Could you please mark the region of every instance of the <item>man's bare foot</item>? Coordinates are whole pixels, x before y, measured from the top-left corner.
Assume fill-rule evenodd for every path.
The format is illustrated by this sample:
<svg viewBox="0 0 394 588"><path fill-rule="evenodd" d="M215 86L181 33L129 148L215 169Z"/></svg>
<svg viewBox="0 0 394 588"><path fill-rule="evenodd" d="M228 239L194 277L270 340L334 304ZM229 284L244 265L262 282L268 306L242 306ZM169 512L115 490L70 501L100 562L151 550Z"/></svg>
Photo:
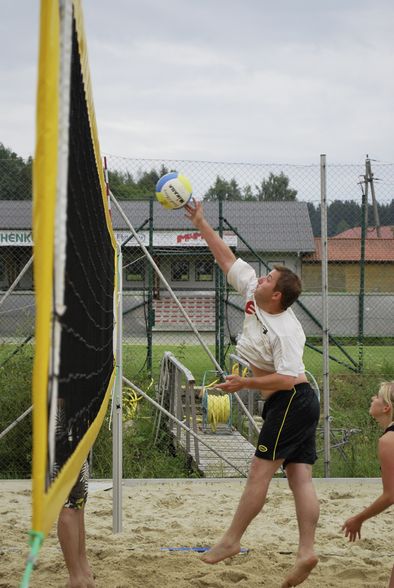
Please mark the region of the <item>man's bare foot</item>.
<svg viewBox="0 0 394 588"><path fill-rule="evenodd" d="M227 558L231 557L240 553L240 543L228 544L223 542L219 542L211 549L200 557L203 562L209 564L215 564Z"/></svg>
<svg viewBox="0 0 394 588"><path fill-rule="evenodd" d="M93 575L90 574L90 575L86 577L86 580L87 584L86 583L87 588L96 588L95 580L94 579Z"/></svg>
<svg viewBox="0 0 394 588"><path fill-rule="evenodd" d="M312 555L304 558L299 557L297 558L294 566L283 582L280 588L288 588L292 587L297 586L306 580L313 568L317 565L318 561L318 557L316 555Z"/></svg>
<svg viewBox="0 0 394 588"><path fill-rule="evenodd" d="M96 586L94 578L91 574L87 574L89 575L83 575L76 577L70 578L68 584L67 583L67 588L95 588Z"/></svg>
<svg viewBox="0 0 394 588"><path fill-rule="evenodd" d="M72 578L70 577L69 581L67 584L67 588L87 588L88 584L87 584L84 576L73 576Z"/></svg>

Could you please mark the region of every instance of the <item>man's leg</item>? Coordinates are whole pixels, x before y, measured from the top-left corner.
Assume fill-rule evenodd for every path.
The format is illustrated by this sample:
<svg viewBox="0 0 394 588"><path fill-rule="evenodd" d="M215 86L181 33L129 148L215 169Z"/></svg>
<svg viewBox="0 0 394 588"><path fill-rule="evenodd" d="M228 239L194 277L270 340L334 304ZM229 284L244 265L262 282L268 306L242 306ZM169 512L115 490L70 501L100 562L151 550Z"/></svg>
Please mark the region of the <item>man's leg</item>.
<svg viewBox="0 0 394 588"><path fill-rule="evenodd" d="M282 459L273 461L265 460L254 456L252 460L246 485L230 526L224 534L220 541L208 552L200 557L205 563L214 564L227 558L235 555L240 552L240 541L242 536L250 523L256 515L260 512L264 505L269 485L274 474L283 462Z"/></svg>
<svg viewBox="0 0 394 588"><path fill-rule="evenodd" d="M282 584L282 588L286 588L299 585L307 578L311 571L317 565L318 559L314 550L315 533L319 515L319 504L313 484L312 479L312 466L305 464L289 463L286 468L286 473L289 485L292 491L294 497L299 531L299 543L296 563Z"/></svg>
<svg viewBox="0 0 394 588"><path fill-rule="evenodd" d="M394 566L393 566L388 588L394 588Z"/></svg>
<svg viewBox="0 0 394 588"><path fill-rule="evenodd" d="M94 582L86 556L84 520L84 509L67 508L65 506L61 511L58 520L58 536L64 558L69 574L69 588L94 588Z"/></svg>

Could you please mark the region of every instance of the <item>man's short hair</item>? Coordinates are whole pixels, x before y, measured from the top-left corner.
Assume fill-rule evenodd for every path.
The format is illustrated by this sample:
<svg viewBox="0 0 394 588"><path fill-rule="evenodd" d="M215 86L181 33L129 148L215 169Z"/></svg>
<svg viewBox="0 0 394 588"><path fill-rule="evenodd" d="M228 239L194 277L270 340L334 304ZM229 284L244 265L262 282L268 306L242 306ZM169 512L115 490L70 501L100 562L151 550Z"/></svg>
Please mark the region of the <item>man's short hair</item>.
<svg viewBox="0 0 394 588"><path fill-rule="evenodd" d="M297 300L301 293L302 289L301 281L298 275L288 268L282 265L274 265L274 269L280 273L276 284L275 291L278 291L282 294L281 299L281 305L284 311L293 304Z"/></svg>

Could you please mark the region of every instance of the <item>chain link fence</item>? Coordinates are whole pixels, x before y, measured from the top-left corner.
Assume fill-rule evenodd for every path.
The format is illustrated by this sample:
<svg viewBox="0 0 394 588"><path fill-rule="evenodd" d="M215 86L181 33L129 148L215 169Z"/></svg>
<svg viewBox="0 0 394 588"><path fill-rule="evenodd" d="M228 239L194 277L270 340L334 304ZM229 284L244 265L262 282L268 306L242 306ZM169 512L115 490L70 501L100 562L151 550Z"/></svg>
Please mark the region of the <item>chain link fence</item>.
<svg viewBox="0 0 394 588"><path fill-rule="evenodd" d="M258 274L264 274L275 264L284 264L298 273L303 280L303 295L293 307L307 334L305 367L322 385L323 363L323 316L322 273L325 227L321 227L321 165L253 164L129 159L107 155L107 164L110 188L195 326L221 365L230 370L230 358L243 323L243 304L237 293L227 286L209 251L182 211L166 211L154 200L154 188L158 177L171 170L182 171L191 181L195 197L203 200L207 218L239 256L253 265ZM332 392L332 419L339 432L332 444L340 443L352 427L351 420L345 423L336 412L335 394L343 394L343 387L368 394L380 379L393 379L394 245L394 165L367 160L356 165L327 165L327 243L328 291L326 300L330 341L330 388ZM0 475L4 477L30 476L31 423L30 412L31 367L34 348L34 289L32 268L31 201L31 161L23 166L19 160L0 160ZM154 272L117 211L112 209L112 218L118 242L123 244L124 372L130 380L147 373L157 380L164 351L169 351L191 371L198 387L212 368L210 360L161 279ZM7 449L17 447L11 456ZM21 365L27 376L22 378Z"/></svg>

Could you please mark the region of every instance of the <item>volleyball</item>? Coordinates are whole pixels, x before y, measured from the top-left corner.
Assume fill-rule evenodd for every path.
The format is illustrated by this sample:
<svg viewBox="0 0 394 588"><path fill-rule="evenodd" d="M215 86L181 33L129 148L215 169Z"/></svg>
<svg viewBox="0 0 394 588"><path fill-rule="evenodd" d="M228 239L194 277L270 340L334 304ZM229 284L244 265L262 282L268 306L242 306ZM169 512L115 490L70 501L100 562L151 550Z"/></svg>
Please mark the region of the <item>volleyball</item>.
<svg viewBox="0 0 394 588"><path fill-rule="evenodd" d="M158 181L156 185L156 197L162 206L169 209L178 209L186 205L192 196L192 187L190 182L187 177L180 173L173 171L162 176Z"/></svg>

